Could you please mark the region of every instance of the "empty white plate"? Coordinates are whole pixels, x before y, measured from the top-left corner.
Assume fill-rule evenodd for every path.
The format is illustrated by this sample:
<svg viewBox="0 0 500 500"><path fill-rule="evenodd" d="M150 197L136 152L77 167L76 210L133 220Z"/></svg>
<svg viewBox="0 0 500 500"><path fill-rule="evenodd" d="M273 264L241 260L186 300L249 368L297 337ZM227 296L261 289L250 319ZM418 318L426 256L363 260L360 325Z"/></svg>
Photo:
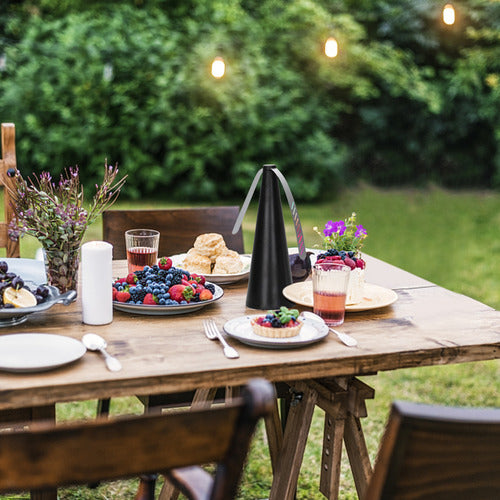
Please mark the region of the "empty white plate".
<svg viewBox="0 0 500 500"><path fill-rule="evenodd" d="M53 334L31 333L24 334L12 334L0 336L0 370L15 372L34 372L45 371L73 362L85 355L86 349L80 341L72 338Z"/></svg>

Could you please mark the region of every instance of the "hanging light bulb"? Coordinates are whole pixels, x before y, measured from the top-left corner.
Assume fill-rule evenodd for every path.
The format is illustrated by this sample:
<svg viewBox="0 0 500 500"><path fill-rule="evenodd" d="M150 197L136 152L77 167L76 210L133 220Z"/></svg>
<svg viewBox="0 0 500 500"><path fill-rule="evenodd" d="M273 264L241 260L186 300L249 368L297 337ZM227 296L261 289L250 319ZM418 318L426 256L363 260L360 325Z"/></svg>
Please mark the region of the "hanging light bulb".
<svg viewBox="0 0 500 500"><path fill-rule="evenodd" d="M443 9L442 13L443 21L446 25L453 25L455 22L455 10L452 4L446 4Z"/></svg>
<svg viewBox="0 0 500 500"><path fill-rule="evenodd" d="M331 37L326 40L325 44L325 48L324 48L326 56L332 58L336 57L338 54L338 43L336 39L332 37Z"/></svg>
<svg viewBox="0 0 500 500"><path fill-rule="evenodd" d="M225 70L225 65L224 60L220 57L216 57L213 62L212 65L211 73L214 78L221 78L224 76Z"/></svg>

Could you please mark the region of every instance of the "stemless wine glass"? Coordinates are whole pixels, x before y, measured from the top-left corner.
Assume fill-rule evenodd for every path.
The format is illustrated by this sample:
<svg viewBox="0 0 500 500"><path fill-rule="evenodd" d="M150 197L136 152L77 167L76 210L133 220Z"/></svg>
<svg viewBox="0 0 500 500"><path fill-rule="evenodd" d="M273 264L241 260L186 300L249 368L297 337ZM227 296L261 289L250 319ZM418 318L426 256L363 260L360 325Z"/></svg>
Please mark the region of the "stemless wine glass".
<svg viewBox="0 0 500 500"><path fill-rule="evenodd" d="M314 265L312 269L313 293L313 307L314 313L322 317L325 322L328 326L335 326L344 323L346 296L349 278L350 268L342 263L328 262L323 262Z"/></svg>
<svg viewBox="0 0 500 500"><path fill-rule="evenodd" d="M158 231L150 229L132 229L125 232L125 236L128 267L128 272L132 273L138 270L142 270L146 265L149 266L156 264L158 257L159 238L160 234Z"/></svg>

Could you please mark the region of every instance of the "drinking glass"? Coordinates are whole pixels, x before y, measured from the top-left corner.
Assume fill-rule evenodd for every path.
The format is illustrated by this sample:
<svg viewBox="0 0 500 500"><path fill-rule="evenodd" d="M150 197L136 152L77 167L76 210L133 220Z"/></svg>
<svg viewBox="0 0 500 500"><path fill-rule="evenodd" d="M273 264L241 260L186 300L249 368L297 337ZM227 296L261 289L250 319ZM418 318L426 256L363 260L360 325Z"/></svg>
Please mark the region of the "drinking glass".
<svg viewBox="0 0 500 500"><path fill-rule="evenodd" d="M313 294L313 307L314 313L322 317L325 322L328 326L335 326L344 323L346 295L349 278L350 268L342 263L328 262L315 264L312 268Z"/></svg>
<svg viewBox="0 0 500 500"><path fill-rule="evenodd" d="M158 231L150 229L132 229L125 232L125 236L128 267L128 272L132 273L138 270L142 270L146 266L152 266L157 263L158 257L158 250L160 233Z"/></svg>

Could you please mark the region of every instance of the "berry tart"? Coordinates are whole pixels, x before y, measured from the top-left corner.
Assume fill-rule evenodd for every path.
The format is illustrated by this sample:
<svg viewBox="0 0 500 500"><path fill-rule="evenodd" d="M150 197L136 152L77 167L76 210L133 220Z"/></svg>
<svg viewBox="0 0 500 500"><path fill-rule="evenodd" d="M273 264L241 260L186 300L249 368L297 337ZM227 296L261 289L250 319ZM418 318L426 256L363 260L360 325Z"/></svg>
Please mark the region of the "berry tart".
<svg viewBox="0 0 500 500"><path fill-rule="evenodd" d="M288 338L298 335L303 325L302 321L298 320L299 311L295 309L289 309L283 306L278 310L269 310L267 315L258 317L251 320L251 324L253 332L260 336L274 338Z"/></svg>

